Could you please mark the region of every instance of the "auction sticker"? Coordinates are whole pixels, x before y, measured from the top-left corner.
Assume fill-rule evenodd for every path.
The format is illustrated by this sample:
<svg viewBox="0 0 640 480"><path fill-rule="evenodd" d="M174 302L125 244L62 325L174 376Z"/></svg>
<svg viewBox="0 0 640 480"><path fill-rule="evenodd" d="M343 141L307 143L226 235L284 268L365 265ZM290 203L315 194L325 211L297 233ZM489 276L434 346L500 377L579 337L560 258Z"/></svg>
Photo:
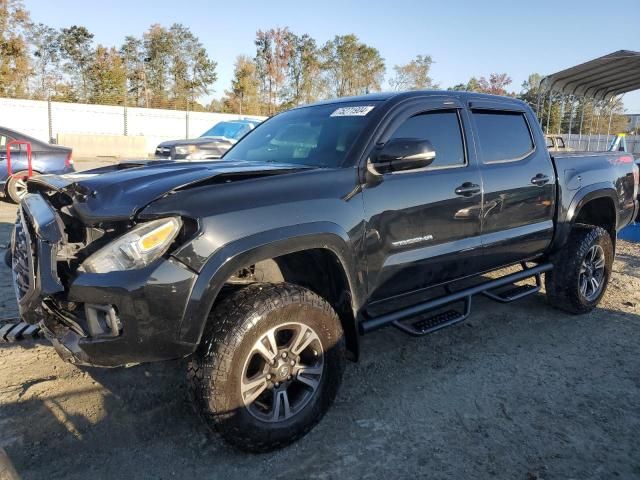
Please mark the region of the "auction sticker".
<svg viewBox="0 0 640 480"><path fill-rule="evenodd" d="M352 106L348 107L341 107L332 112L330 116L333 117L356 116L366 116L370 111L374 109L374 106Z"/></svg>

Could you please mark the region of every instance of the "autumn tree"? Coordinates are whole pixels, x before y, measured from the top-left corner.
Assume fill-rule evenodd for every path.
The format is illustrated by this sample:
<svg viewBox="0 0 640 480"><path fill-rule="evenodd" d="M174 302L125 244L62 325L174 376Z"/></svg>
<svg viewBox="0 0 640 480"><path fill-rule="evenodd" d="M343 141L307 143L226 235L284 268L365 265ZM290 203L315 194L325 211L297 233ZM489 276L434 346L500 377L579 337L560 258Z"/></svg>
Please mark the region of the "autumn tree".
<svg viewBox="0 0 640 480"><path fill-rule="evenodd" d="M101 45L98 45L87 71L88 99L90 103L105 104L116 104L120 105L124 102L126 83L126 74L121 57L116 49L112 47L108 48Z"/></svg>
<svg viewBox="0 0 640 480"><path fill-rule="evenodd" d="M175 105L184 108L195 97L208 94L211 86L217 78L216 69L216 62L210 59L205 49L200 41L188 28L181 24L174 24L169 28L170 48L170 71L172 78L170 94Z"/></svg>
<svg viewBox="0 0 640 480"><path fill-rule="evenodd" d="M150 92L153 105L157 107L168 106L168 76L171 60L172 40L169 31L164 27L158 24L154 24L143 35L143 56L145 64L147 83Z"/></svg>
<svg viewBox="0 0 640 480"><path fill-rule="evenodd" d="M158 24L154 24L144 33L142 43L142 51L145 69L144 80L152 98L153 106L169 106L184 108L193 101L195 97L208 94L211 86L217 78L216 69L217 64L212 60L199 40L188 28L181 24L174 24L168 29ZM138 46L130 40L129 45L130 49Z"/></svg>
<svg viewBox="0 0 640 480"><path fill-rule="evenodd" d="M385 74L385 67L384 60L377 49L360 42L354 34L338 35L324 44L321 50L322 65L326 76L331 95L338 97L362 94L374 91L379 91Z"/></svg>
<svg viewBox="0 0 640 480"><path fill-rule="evenodd" d="M505 73L491 73L488 80L484 77L480 77L478 81L479 87L479 92L486 93L496 95L507 95L508 93L506 89L512 82L512 79Z"/></svg>
<svg viewBox="0 0 640 480"><path fill-rule="evenodd" d="M52 94L56 89L62 78L60 70L60 34L58 30L41 23L32 26L31 33L31 38L33 61L34 84L33 97L39 99L50 98Z"/></svg>
<svg viewBox="0 0 640 480"><path fill-rule="evenodd" d="M259 83L256 73L256 66L254 61L249 57L245 55L239 55L236 59L234 70L234 74L231 85L231 90L225 92L225 96L223 100L223 107L225 111L233 113L248 114L260 114L261 107L258 95Z"/></svg>
<svg viewBox="0 0 640 480"><path fill-rule="evenodd" d="M144 65L144 58L143 41L133 36L127 36L119 51L122 60L126 75L127 85L127 94L131 99L131 103L136 106L148 106L149 102L148 90Z"/></svg>
<svg viewBox="0 0 640 480"><path fill-rule="evenodd" d="M324 94L325 86L322 77L322 66L320 61L318 48L315 40L309 34L304 34L300 36L294 34L292 38L293 46L293 50L289 65L289 80L288 97L287 102L288 106L295 106L314 102Z"/></svg>
<svg viewBox="0 0 640 480"><path fill-rule="evenodd" d="M0 96L24 96L27 92L30 67L29 49L27 42L29 23L29 14L20 0L0 0Z"/></svg>
<svg viewBox="0 0 640 480"><path fill-rule="evenodd" d="M82 26L74 25L68 28L62 28L60 36L60 51L62 59L65 60L64 68L71 81L71 83L78 94L77 96L79 101L86 101L88 94L88 70L94 55L93 44L93 34L89 32L87 28Z"/></svg>
<svg viewBox="0 0 640 480"><path fill-rule="evenodd" d="M263 31L258 29L255 40L256 50L255 62L256 66L256 73L260 83L260 93L263 103L266 107L265 113L270 115L278 111L285 100L285 92L284 87L286 83L289 67L294 51L294 36L287 27L282 28L278 27Z"/></svg>
<svg viewBox="0 0 640 480"><path fill-rule="evenodd" d="M403 90L410 90L433 89L439 87L433 81L429 74L433 61L430 55L418 55L411 61L404 65L394 65L395 76L390 79L389 83L392 89L400 91Z"/></svg>

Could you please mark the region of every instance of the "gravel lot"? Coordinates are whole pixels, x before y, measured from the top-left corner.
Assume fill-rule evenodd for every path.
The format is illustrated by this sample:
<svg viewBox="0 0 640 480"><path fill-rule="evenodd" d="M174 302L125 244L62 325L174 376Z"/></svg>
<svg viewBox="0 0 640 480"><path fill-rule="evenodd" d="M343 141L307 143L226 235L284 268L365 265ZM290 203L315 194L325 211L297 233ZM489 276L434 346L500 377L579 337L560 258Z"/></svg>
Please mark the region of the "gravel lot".
<svg viewBox="0 0 640 480"><path fill-rule="evenodd" d="M319 426L297 444L271 455L247 455L233 450L199 424L186 399L183 361L178 361L111 370L80 368L62 362L45 341L0 346L0 441L24 479L77 478L217 478L249 480L255 478L446 478L565 479L640 478L640 245L620 242L612 282L599 310L577 318L550 309L541 294L504 307L480 298L474 299L475 310L468 322L421 339L409 338L390 328L363 338L362 361L348 366L337 402ZM0 318L16 314L8 268L0 265ZM16 209L0 201L0 245L7 242ZM79 161L80 169L90 164Z"/></svg>

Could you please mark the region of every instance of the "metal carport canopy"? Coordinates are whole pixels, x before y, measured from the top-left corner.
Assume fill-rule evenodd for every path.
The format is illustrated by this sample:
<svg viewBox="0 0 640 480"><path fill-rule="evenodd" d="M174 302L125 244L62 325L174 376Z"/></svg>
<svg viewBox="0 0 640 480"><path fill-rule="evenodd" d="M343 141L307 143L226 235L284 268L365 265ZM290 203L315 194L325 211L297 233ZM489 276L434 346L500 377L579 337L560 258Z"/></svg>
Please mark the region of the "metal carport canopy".
<svg viewBox="0 0 640 480"><path fill-rule="evenodd" d="M625 50L620 50L615 52L547 76L541 81L541 91L554 92L566 95L591 98L595 100L608 100L618 95L635 90L640 89L640 52Z"/></svg>

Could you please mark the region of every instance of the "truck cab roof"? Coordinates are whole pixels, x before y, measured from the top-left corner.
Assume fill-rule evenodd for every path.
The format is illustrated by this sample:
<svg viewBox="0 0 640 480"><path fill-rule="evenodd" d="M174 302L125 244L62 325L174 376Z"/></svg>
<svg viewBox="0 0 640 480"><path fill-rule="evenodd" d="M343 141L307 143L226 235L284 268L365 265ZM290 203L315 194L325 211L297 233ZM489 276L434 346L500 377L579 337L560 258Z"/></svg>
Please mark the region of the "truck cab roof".
<svg viewBox="0 0 640 480"><path fill-rule="evenodd" d="M519 105L528 105L524 102L514 98L475 92L446 90L416 90L412 91L390 92L381 92L355 96L343 97L335 99L326 100L298 107L299 108L305 108L311 106L336 104L357 102L364 101L371 101L395 103L408 99L426 97L447 97L454 98L463 103L467 103L476 100L495 101L504 104L512 103Z"/></svg>

